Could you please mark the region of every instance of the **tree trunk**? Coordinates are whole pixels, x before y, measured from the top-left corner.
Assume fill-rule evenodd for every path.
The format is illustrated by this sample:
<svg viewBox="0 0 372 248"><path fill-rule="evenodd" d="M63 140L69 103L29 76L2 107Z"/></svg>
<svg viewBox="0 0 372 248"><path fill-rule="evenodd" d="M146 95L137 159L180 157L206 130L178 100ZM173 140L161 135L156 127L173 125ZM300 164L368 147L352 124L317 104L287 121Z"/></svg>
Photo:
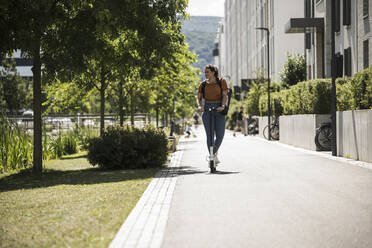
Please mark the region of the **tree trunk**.
<svg viewBox="0 0 372 248"><path fill-rule="evenodd" d="M131 120L131 124L133 128L134 126L134 114L135 110L134 101L134 95L133 90L130 95L131 95L130 98L131 96L130 104Z"/></svg>
<svg viewBox="0 0 372 248"><path fill-rule="evenodd" d="M159 126L158 124L159 120L159 110L157 106L156 108L156 128L160 127Z"/></svg>
<svg viewBox="0 0 372 248"><path fill-rule="evenodd" d="M120 126L123 126L124 122L124 104L123 87L123 83L121 80L119 83L119 114L120 122Z"/></svg>
<svg viewBox="0 0 372 248"><path fill-rule="evenodd" d="M105 94L106 84L104 72L101 72L101 81L100 96L101 100L100 109L100 135L102 138L104 131L104 120L105 102Z"/></svg>
<svg viewBox="0 0 372 248"><path fill-rule="evenodd" d="M40 39L39 39L35 48L33 52L33 65L32 69L33 75L33 92L34 104L33 108L34 114L33 118L34 118L34 139L33 162L33 169L34 173L41 174L42 172L42 130L41 107L41 70L40 47Z"/></svg>

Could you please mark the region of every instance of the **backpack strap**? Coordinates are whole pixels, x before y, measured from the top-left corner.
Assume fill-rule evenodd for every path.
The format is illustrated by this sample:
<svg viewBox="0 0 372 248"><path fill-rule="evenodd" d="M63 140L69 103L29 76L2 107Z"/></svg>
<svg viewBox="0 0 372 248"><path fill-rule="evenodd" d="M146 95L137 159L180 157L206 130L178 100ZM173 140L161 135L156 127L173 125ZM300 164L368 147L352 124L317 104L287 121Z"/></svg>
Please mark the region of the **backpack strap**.
<svg viewBox="0 0 372 248"><path fill-rule="evenodd" d="M202 83L202 98L206 99L205 98L205 93L206 81L205 79Z"/></svg>

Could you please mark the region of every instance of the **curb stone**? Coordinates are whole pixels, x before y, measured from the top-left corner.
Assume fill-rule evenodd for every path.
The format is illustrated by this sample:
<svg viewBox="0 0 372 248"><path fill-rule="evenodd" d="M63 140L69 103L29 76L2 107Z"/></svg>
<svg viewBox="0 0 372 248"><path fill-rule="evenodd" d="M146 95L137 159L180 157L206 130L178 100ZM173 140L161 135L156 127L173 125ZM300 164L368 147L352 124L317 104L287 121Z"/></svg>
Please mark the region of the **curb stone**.
<svg viewBox="0 0 372 248"><path fill-rule="evenodd" d="M123 247L127 248L138 247L152 247L156 248L161 246L167 221L171 202L177 178L177 168L181 163L183 152L182 145L179 145L179 149L171 155L169 166L157 173L127 218L110 244L108 248L116 248Z"/></svg>

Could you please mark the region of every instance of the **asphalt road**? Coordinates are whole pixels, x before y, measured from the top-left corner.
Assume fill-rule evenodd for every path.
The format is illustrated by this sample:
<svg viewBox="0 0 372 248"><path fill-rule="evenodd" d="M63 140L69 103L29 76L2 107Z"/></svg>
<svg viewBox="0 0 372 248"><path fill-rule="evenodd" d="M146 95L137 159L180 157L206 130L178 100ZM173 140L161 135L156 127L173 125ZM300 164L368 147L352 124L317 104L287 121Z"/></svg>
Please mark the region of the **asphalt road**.
<svg viewBox="0 0 372 248"><path fill-rule="evenodd" d="M233 137L231 132L227 132L218 156L222 162L216 174L210 174L206 159L207 151L204 133L200 125L196 138L185 139L181 165L170 209L162 246L164 248L187 247L257 247L261 248L278 247L372 247L372 170L309 154L282 146L275 142L270 143L259 138L241 136Z"/></svg>

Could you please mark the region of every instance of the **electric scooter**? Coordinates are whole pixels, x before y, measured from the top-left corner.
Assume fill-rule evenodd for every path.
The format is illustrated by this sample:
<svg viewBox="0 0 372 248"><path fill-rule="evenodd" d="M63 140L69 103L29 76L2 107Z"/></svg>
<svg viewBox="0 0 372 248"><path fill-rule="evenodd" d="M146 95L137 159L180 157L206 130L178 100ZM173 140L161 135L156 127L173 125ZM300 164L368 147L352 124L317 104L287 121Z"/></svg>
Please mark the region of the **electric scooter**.
<svg viewBox="0 0 372 248"><path fill-rule="evenodd" d="M209 165L211 174L216 172L216 159L213 150L214 146L213 148L214 141L213 143L214 137L213 138L214 134L213 129L214 112L217 110L213 107L208 109L209 113L209 130L210 142L208 142L212 145L209 148Z"/></svg>

